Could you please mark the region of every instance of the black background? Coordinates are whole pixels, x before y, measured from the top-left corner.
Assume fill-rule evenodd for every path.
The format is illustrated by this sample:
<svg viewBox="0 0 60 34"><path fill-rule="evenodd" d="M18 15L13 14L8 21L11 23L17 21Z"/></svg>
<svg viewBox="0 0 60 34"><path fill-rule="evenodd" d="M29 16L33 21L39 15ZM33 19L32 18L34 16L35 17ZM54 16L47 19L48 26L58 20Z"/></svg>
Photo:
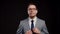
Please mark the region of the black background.
<svg viewBox="0 0 60 34"><path fill-rule="evenodd" d="M1 34L16 34L16 30L17 31L20 20L26 19L28 16L26 8L27 3L31 2L29 1L31 0L2 0L1 3ZM51 0L50 1L46 0L32 0L38 4L38 11L39 11L37 15L39 18L45 20L46 22L47 27L50 34L58 34L59 32L59 2L54 0L53 1Z"/></svg>

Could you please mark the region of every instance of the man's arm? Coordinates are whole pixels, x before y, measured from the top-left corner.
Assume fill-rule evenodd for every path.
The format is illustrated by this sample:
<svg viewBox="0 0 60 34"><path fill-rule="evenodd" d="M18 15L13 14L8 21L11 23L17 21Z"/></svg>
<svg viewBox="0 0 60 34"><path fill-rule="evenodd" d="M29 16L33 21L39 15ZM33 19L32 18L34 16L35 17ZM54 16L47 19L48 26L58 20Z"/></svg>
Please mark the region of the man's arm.
<svg viewBox="0 0 60 34"><path fill-rule="evenodd" d="M42 29L41 34L49 34L49 33L46 26L45 21L44 22L42 25Z"/></svg>
<svg viewBox="0 0 60 34"><path fill-rule="evenodd" d="M18 29L16 33L17 34L23 34L23 29L21 21L18 28Z"/></svg>

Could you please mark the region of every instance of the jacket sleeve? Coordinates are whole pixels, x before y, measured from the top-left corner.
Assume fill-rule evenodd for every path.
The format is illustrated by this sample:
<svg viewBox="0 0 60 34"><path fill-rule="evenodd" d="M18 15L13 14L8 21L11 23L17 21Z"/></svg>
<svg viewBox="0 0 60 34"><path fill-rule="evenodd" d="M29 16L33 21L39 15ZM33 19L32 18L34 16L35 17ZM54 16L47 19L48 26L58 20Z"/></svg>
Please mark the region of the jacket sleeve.
<svg viewBox="0 0 60 34"><path fill-rule="evenodd" d="M18 29L16 33L17 34L23 34L23 26L21 21L18 28Z"/></svg>
<svg viewBox="0 0 60 34"><path fill-rule="evenodd" d="M46 26L45 21L44 21L42 25L42 29L41 34L49 34Z"/></svg>

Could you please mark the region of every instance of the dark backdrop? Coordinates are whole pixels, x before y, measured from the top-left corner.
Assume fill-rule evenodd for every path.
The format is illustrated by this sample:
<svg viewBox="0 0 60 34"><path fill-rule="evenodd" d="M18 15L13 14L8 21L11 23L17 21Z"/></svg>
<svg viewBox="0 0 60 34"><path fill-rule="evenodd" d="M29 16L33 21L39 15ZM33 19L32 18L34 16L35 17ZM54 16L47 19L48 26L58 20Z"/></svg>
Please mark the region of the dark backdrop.
<svg viewBox="0 0 60 34"><path fill-rule="evenodd" d="M31 0L21 0L23 1L19 0L2 0L1 3L1 11L2 9L1 14L1 34L16 34L16 30L17 31L20 20L26 19L28 16L26 8L27 3L31 2L29 1ZM59 28L59 20L58 22L59 18L58 20L59 16L58 13L59 9L59 5L58 1L53 0L55 1L49 0L51 1L45 0L34 0L34 3L35 1L38 5L38 11L39 11L37 15L39 18L45 20L46 22L47 27L50 34L58 34Z"/></svg>

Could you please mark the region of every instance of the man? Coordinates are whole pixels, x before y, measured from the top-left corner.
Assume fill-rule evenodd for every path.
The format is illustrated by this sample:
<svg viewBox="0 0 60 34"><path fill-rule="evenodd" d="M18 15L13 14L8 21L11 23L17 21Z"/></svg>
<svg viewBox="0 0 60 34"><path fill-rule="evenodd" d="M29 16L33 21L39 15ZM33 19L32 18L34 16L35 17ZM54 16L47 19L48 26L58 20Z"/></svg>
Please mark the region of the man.
<svg viewBox="0 0 60 34"><path fill-rule="evenodd" d="M27 19L20 21L20 24L16 34L49 34L46 27L45 22L45 21L40 19L36 16L38 12L36 5L32 3L31 2L28 6L27 10L29 17Z"/></svg>

